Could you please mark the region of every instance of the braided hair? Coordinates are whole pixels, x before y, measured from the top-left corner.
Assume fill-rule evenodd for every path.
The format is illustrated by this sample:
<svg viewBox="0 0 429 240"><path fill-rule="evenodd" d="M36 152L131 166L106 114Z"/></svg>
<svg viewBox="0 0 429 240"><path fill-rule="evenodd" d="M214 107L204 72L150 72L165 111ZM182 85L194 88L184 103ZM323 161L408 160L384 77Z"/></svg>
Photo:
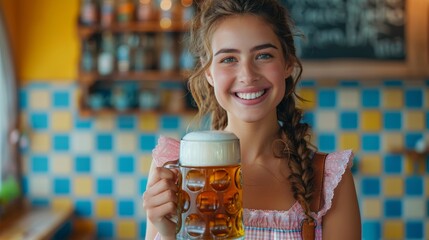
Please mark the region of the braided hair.
<svg viewBox="0 0 429 240"><path fill-rule="evenodd" d="M301 205L309 222L315 221L310 214L310 204L313 191L312 183L314 174L311 164L312 146L309 142L309 125L302 122L302 111L296 105L296 99L303 100L296 94L295 90L302 73L302 65L296 55L292 30L294 25L286 9L275 0L205 0L198 6L199 10L191 25L190 36L190 50L198 59L196 67L189 80L189 87L199 110L197 117L202 117L211 113L211 125L212 129L220 130L226 128L228 120L226 112L216 100L213 87L206 81L205 73L212 61L211 38L218 24L227 17L238 15L253 15L262 17L270 26L281 42L283 54L287 62L294 64L295 74L285 79L286 85L284 97L277 107L277 117L281 124L280 137L284 150L273 154L277 157L289 159L288 165L291 172L289 179L294 197Z"/></svg>

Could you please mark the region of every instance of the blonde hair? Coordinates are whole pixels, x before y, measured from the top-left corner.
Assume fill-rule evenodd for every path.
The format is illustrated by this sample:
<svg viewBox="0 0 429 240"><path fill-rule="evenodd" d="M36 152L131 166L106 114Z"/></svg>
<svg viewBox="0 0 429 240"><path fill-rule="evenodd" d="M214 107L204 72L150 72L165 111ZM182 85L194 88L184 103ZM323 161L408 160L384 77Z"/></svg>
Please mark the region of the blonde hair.
<svg viewBox="0 0 429 240"><path fill-rule="evenodd" d="M238 15L253 15L261 17L268 23L281 42L283 54L287 62L294 64L295 74L285 79L286 85L286 90L283 98L277 107L277 113L278 119L281 123L281 141L286 149L275 156L289 159L288 165L291 171L289 179L294 197L303 206L307 221L313 221L310 212L310 205L313 188L313 170L311 164L312 146L309 142L309 125L301 122L303 112L296 105L296 99L303 100L295 92L296 86L301 76L302 70L302 65L296 55L292 30L293 23L286 9L275 0L204 0L200 6L197 14L191 23L190 38L190 50L199 60L196 67L189 80L189 87L199 110L197 117L202 117L211 113L211 128L217 130L224 129L227 125L228 120L226 111L219 105L215 97L213 88L206 79L205 72L212 62L211 38L218 24L225 18Z"/></svg>

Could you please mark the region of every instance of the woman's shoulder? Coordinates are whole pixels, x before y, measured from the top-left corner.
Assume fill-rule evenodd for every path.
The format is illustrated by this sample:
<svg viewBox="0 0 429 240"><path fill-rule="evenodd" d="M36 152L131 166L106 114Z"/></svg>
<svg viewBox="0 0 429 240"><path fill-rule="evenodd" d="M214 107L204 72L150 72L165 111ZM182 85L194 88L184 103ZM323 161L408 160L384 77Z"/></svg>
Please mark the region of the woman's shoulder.
<svg viewBox="0 0 429 240"><path fill-rule="evenodd" d="M346 170L351 168L353 164L353 160L354 156L352 150L344 150L330 153L326 156L326 158L324 170L323 189L324 205L317 215L322 216L330 209L332 205L332 201L334 197L335 190L338 185L343 177Z"/></svg>

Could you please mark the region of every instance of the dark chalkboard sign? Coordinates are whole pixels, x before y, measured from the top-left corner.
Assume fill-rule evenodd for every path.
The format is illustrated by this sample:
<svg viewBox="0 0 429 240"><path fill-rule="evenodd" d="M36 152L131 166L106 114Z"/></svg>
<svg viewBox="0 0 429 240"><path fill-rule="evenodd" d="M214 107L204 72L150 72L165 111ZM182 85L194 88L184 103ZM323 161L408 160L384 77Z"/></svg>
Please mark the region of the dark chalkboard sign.
<svg viewBox="0 0 429 240"><path fill-rule="evenodd" d="M305 37L296 37L296 43L300 57L305 60L311 60L341 58L352 59L395 60L406 60L406 52L405 21L406 17L405 0L281 0L282 4L288 7L290 13L295 22L297 28Z"/></svg>

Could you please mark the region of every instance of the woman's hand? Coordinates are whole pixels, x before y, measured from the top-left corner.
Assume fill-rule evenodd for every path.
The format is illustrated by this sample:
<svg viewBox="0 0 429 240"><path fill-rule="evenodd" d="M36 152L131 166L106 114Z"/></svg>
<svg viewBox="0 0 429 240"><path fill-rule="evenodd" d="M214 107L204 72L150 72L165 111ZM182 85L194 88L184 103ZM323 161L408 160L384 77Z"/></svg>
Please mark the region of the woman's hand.
<svg viewBox="0 0 429 240"><path fill-rule="evenodd" d="M175 239L176 229L176 223L171 219L177 216L177 206L178 198L177 196L178 188L176 184L177 176L176 170L172 169L172 170L161 167L152 168L151 176L148 182L147 188L143 196L143 206L147 213L147 218L157 230L163 239Z"/></svg>

